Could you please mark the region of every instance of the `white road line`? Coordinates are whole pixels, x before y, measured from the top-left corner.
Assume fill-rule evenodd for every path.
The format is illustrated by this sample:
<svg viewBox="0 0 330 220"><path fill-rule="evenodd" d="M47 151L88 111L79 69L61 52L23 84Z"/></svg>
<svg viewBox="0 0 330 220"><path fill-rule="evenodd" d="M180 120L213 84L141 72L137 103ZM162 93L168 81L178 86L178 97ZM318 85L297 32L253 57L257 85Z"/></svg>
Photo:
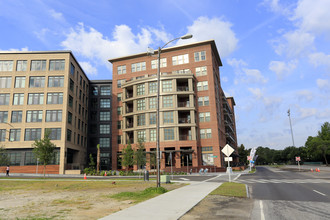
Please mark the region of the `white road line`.
<svg viewBox="0 0 330 220"><path fill-rule="evenodd" d="M261 220L265 220L264 212L263 209L263 205L262 200L259 200L260 210L260 218Z"/></svg>
<svg viewBox="0 0 330 220"><path fill-rule="evenodd" d="M237 181L235 180L238 179L241 175L240 173L238 176L233 179L233 181Z"/></svg>
<svg viewBox="0 0 330 220"><path fill-rule="evenodd" d="M182 178L178 178L185 181L188 181L190 179Z"/></svg>
<svg viewBox="0 0 330 220"><path fill-rule="evenodd" d="M326 194L324 194L316 190L312 190L315 192L323 196L326 196Z"/></svg>
<svg viewBox="0 0 330 220"><path fill-rule="evenodd" d="M210 181L219 177L223 175L221 174L218 175L212 178L202 181L203 182L205 182Z"/></svg>

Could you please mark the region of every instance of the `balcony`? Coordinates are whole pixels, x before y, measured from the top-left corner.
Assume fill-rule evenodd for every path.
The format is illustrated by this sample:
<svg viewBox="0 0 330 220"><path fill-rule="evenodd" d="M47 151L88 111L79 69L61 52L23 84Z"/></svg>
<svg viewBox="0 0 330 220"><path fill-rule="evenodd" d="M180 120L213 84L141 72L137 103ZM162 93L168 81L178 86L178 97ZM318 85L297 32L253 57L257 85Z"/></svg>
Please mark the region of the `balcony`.
<svg viewBox="0 0 330 220"><path fill-rule="evenodd" d="M189 87L187 86L177 86L177 91L189 91Z"/></svg>
<svg viewBox="0 0 330 220"><path fill-rule="evenodd" d="M190 123L191 123L191 120L189 116L189 118L187 117L183 118L179 118L179 120L178 118L179 124Z"/></svg>
<svg viewBox="0 0 330 220"><path fill-rule="evenodd" d="M191 135L186 135L182 134L184 135L179 135L179 140L182 141L192 140L192 139Z"/></svg>
<svg viewBox="0 0 330 220"><path fill-rule="evenodd" d="M190 105L189 101L181 101L183 102L178 102L178 107L189 107Z"/></svg>

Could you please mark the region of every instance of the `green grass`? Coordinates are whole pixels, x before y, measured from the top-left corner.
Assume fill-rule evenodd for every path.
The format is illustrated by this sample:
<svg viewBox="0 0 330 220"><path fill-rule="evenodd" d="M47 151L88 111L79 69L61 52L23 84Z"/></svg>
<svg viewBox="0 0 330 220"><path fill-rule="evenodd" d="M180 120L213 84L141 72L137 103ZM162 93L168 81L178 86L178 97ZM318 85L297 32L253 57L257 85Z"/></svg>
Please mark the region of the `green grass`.
<svg viewBox="0 0 330 220"><path fill-rule="evenodd" d="M251 169L252 170L248 172L250 173L255 173L256 172L256 168L255 167Z"/></svg>
<svg viewBox="0 0 330 220"><path fill-rule="evenodd" d="M226 182L224 183L216 189L209 194L212 195L220 195L224 196L241 197L247 197L246 193L246 189L245 184L230 182Z"/></svg>
<svg viewBox="0 0 330 220"><path fill-rule="evenodd" d="M123 192L113 195L110 196L110 198L112 198L120 200L132 200L135 202L133 203L137 203L147 200L156 196L164 193L168 191L164 188L162 187L156 188L158 187L150 187L142 191L134 192Z"/></svg>

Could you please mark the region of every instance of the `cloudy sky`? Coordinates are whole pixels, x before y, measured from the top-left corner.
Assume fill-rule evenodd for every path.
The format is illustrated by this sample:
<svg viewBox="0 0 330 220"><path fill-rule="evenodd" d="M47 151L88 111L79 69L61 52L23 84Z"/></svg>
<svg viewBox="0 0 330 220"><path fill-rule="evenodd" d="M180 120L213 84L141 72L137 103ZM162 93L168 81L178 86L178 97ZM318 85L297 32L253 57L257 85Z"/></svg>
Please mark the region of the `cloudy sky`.
<svg viewBox="0 0 330 220"><path fill-rule="evenodd" d="M191 39L176 44L215 39L223 64L220 70L221 84L227 96L234 96L236 103L236 111L238 138L239 144L243 144L248 148L260 146L281 149L292 145L289 118L287 112L290 108L295 145L303 146L308 136L315 136L323 123L330 120L330 0L266 0L262 1L244 0L126 0L119 1L112 0L0 0L0 21L1 27L0 50L24 50L33 51L56 50L72 50L90 79L112 79L112 67L107 61L108 59L146 51L147 47L157 48L173 38L189 33L195 36Z"/></svg>

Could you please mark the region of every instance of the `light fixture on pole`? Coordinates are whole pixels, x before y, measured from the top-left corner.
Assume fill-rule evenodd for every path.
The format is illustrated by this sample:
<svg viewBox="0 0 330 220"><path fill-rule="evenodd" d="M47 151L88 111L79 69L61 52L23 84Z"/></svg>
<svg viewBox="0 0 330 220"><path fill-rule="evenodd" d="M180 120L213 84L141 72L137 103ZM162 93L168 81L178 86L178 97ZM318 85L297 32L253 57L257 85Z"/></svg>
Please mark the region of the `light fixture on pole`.
<svg viewBox="0 0 330 220"><path fill-rule="evenodd" d="M295 146L294 141L293 133L291 120L290 115L290 109L287 111L288 115L290 124L291 132L292 140L293 144L293 148Z"/></svg>
<svg viewBox="0 0 330 220"><path fill-rule="evenodd" d="M157 170L157 187L160 187L160 140L159 127L160 125L159 120L160 118L159 113L159 109L160 89L160 58L161 50L170 43L177 40L181 39L186 40L184 39L189 39L193 37L194 36L190 34L186 34L186 35L176 38L168 42L161 47L158 48L158 56L157 81L157 100L156 127L156 135L157 139L156 144L157 144L156 148ZM147 54L149 55L153 55L153 53L154 53L152 49L148 48Z"/></svg>

